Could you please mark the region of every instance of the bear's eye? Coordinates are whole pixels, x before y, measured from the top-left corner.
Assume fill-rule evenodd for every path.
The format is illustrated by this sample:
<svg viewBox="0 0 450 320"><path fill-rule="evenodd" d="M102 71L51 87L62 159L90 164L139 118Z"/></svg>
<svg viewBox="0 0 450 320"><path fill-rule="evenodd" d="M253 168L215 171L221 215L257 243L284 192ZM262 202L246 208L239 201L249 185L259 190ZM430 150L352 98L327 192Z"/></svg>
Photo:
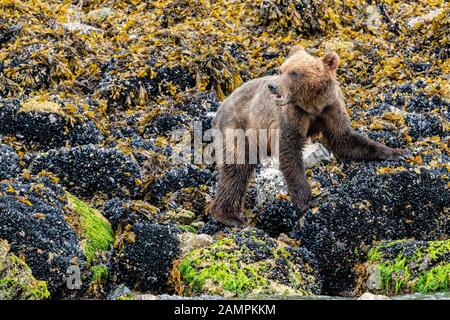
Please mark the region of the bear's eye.
<svg viewBox="0 0 450 320"><path fill-rule="evenodd" d="M295 78L299 78L301 77L301 73L297 71L291 71L290 74L291 77Z"/></svg>

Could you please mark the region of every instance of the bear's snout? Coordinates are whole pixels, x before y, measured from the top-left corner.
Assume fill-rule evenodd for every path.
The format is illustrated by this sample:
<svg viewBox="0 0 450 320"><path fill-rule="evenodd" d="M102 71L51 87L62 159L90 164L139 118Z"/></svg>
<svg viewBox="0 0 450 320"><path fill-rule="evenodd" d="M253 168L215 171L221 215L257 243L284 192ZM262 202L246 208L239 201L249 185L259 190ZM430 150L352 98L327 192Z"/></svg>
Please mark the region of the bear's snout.
<svg viewBox="0 0 450 320"><path fill-rule="evenodd" d="M269 83L268 85L269 91L273 94L277 94L278 90L278 89L277 85L273 84L274 83Z"/></svg>

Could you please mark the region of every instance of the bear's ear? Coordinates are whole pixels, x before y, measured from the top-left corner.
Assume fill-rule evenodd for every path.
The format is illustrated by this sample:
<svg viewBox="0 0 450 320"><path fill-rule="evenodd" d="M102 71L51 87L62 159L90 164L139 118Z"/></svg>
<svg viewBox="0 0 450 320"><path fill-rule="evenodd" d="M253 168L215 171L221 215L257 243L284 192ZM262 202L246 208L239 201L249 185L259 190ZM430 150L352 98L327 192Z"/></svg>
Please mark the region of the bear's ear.
<svg viewBox="0 0 450 320"><path fill-rule="evenodd" d="M327 52L322 59L324 64L330 68L331 70L335 70L338 66L340 62L340 59L338 55L334 52Z"/></svg>
<svg viewBox="0 0 450 320"><path fill-rule="evenodd" d="M304 47L299 45L296 45L292 47L289 53L288 57L290 57L294 54L300 51L304 50Z"/></svg>

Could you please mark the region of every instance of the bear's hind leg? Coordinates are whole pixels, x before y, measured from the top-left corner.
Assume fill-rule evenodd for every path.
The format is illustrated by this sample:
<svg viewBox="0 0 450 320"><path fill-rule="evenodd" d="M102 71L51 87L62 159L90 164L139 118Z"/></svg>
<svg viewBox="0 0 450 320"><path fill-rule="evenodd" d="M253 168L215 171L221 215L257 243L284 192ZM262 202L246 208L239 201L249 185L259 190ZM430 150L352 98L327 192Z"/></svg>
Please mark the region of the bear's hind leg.
<svg viewBox="0 0 450 320"><path fill-rule="evenodd" d="M248 183L255 168L255 165L251 164L224 164L220 169L218 187L215 197L210 206L210 213L214 219L228 226L238 226L245 225L246 222L242 212L244 199L247 189Z"/></svg>

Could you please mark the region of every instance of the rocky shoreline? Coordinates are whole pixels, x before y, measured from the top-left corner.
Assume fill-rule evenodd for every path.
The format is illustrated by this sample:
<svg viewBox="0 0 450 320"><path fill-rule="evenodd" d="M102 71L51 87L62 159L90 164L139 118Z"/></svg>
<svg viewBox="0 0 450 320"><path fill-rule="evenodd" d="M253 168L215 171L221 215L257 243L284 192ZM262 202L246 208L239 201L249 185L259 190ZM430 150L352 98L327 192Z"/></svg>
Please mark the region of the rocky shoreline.
<svg viewBox="0 0 450 320"><path fill-rule="evenodd" d="M18 1L0 3L0 299L68 299L285 298L335 299L360 297L365 299L430 297L447 298L450 290L450 149L449 145L450 95L449 3L442 1L399 3L395 1L300 1L264 0L208 1L204 0L126 1ZM305 213L298 212L289 201L280 171L272 162L259 167L248 193L245 206L250 227L232 230L209 219L208 206L215 191L216 171L211 164L173 163L178 146L171 138L176 129L191 131L195 120L207 131L221 100L246 80L274 73L293 44L300 44L316 56L335 49L342 61L337 75L346 97L354 128L391 147L410 147L414 156L403 162L339 163L318 141L312 141L304 155L316 205Z"/></svg>

